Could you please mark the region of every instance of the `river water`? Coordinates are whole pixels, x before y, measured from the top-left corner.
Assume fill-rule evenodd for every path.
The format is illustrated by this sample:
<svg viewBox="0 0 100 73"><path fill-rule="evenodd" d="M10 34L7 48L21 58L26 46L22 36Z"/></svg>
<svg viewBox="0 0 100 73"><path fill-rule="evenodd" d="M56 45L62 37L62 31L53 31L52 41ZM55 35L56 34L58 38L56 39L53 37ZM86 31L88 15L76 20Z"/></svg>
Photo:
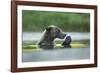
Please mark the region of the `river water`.
<svg viewBox="0 0 100 73"><path fill-rule="evenodd" d="M65 32L66 34L71 36L72 38L72 40L86 40L90 39L90 35L89 32L81 32L83 33L79 32ZM23 41L36 41L40 39L42 35L42 33L40 32L23 32L23 39L22 37ZM61 39L57 39L55 40L59 40Z"/></svg>
<svg viewBox="0 0 100 73"><path fill-rule="evenodd" d="M68 48L66 49L61 50L63 49L61 49L57 50L59 49L52 50L48 50L33 52L27 52L23 53L22 61L25 62L30 62L43 61L55 61L60 60L58 61L63 60L79 60L86 59L90 59L90 49L88 48L83 48L85 49L81 48L76 49L78 48Z"/></svg>
<svg viewBox="0 0 100 73"><path fill-rule="evenodd" d="M22 62L28 62L43 61L49 61L64 60L75 60L86 59L90 59L90 48L65 48L61 49L47 50L32 52L23 52L22 55ZM41 38L42 34L41 32L23 32L23 38L22 36L23 42L26 41L30 41L28 42L33 41L37 41ZM89 32L82 33L80 32L66 32L68 36L69 34L72 38L72 40L76 40L80 41L81 40L89 40L90 39L90 35ZM57 39L55 40L59 40L61 39Z"/></svg>

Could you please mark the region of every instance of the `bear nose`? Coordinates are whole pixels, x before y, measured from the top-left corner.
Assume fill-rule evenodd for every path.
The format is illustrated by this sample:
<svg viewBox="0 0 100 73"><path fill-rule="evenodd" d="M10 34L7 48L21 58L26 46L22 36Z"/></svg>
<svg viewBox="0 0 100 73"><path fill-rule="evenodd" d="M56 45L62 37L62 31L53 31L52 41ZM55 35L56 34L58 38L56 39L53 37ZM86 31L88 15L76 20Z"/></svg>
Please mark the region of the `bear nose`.
<svg viewBox="0 0 100 73"><path fill-rule="evenodd" d="M63 40L66 36L66 35L65 33L63 36Z"/></svg>

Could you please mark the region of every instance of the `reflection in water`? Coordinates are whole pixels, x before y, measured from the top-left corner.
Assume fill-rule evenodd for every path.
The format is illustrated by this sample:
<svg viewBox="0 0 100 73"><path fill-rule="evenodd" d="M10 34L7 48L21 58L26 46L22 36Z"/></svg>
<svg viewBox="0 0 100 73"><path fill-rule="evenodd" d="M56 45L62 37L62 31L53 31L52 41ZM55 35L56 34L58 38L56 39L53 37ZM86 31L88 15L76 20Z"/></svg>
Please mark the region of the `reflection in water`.
<svg viewBox="0 0 100 73"><path fill-rule="evenodd" d="M31 52L23 53L23 56L22 61L25 62L31 62L34 61L32 62L37 61L50 61L63 60L79 60L86 59L90 59L90 49L88 48L83 48L85 49L79 48L81 49L77 49L73 48L75 49L66 49L60 50L62 49L56 50L58 49L54 50L47 50L43 51Z"/></svg>

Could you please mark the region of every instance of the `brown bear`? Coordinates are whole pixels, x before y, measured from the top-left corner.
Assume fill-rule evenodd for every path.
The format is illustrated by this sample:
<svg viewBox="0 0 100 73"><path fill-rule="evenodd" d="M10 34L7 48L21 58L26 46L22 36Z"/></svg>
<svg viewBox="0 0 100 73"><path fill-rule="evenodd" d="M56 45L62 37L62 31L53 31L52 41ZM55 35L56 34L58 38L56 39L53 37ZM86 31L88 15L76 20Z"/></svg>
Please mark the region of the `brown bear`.
<svg viewBox="0 0 100 73"><path fill-rule="evenodd" d="M53 49L54 47L54 41L56 38L63 39L65 39L63 38L67 35L63 32L62 31L59 27L52 25L50 26L48 26L45 30L42 37L41 38L38 43L39 48L48 49Z"/></svg>

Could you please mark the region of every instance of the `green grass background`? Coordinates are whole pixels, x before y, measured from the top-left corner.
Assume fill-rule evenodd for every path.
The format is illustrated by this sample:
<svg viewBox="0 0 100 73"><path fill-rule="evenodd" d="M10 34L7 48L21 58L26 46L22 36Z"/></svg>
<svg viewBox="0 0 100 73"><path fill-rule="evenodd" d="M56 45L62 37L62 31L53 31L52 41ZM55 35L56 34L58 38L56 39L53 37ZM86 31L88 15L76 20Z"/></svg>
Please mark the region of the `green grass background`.
<svg viewBox="0 0 100 73"><path fill-rule="evenodd" d="M63 31L71 32L75 31L73 32L89 32L90 30L90 14L88 13L75 13L61 12L56 12L50 11L52 12L48 11L37 11L27 10L23 10L22 13L22 20L23 28L23 32L38 32L36 31L42 32L47 26L51 25L55 25L61 28Z"/></svg>

